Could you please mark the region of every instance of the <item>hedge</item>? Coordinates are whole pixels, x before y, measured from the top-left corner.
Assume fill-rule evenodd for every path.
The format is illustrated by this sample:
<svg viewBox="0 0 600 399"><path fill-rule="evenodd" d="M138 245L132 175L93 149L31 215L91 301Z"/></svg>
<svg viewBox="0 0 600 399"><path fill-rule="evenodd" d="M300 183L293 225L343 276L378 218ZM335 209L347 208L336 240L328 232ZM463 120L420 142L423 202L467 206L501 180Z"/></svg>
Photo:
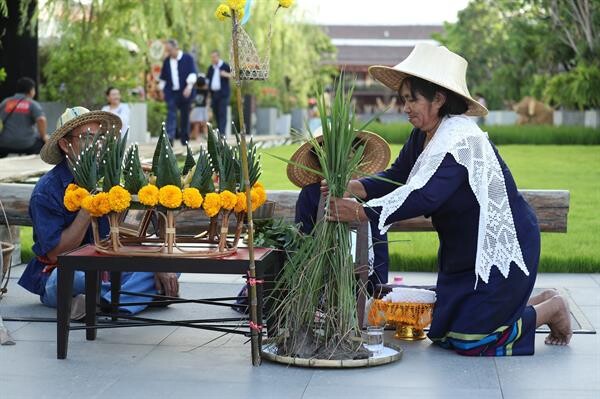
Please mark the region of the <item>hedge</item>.
<svg viewBox="0 0 600 399"><path fill-rule="evenodd" d="M580 126L560 126L534 125L523 125L489 126L483 125L482 129L487 132L493 143L497 145L516 144L566 145L600 145L600 129L587 128ZM367 130L375 132L379 134L391 144L403 144L407 139L412 129L412 125L405 123L392 123L386 124L375 122L368 126Z"/></svg>

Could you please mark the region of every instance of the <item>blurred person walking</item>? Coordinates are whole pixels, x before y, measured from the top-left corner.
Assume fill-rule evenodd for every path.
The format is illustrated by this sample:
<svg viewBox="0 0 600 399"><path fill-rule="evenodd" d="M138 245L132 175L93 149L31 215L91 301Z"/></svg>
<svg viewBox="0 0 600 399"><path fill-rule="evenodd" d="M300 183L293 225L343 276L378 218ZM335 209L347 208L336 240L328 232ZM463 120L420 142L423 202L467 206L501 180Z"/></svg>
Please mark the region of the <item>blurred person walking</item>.
<svg viewBox="0 0 600 399"><path fill-rule="evenodd" d="M227 107L229 103L231 94L230 85L231 69L229 65L220 59L220 53L215 49L211 54L211 63L206 74L210 91L211 105L219 133L222 137L226 134L227 118Z"/></svg>
<svg viewBox="0 0 600 399"><path fill-rule="evenodd" d="M173 39L169 39L166 44L166 49L168 56L164 61L159 80L159 88L162 90L168 109L166 128L169 139L173 144L177 126L177 112L179 111L180 122L179 135L180 142L184 145L188 142L190 125L189 119L192 99L194 98L195 92L194 85L197 79L197 72L193 57L179 49L177 41Z"/></svg>
<svg viewBox="0 0 600 399"><path fill-rule="evenodd" d="M35 87L35 83L31 78L23 77L17 81L17 91L15 95L7 98L0 103L0 117L2 121L2 128L0 131L0 158L3 158L12 153L17 154L39 154L42 147L47 140L47 122L42 108L38 102L33 99L36 93Z"/></svg>

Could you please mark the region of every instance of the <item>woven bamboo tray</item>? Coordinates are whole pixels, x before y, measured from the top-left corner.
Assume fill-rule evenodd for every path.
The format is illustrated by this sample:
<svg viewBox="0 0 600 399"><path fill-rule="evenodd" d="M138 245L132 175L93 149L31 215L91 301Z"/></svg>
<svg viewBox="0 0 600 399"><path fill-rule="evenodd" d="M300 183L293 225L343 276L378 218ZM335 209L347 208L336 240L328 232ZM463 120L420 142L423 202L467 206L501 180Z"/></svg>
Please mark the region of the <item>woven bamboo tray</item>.
<svg viewBox="0 0 600 399"><path fill-rule="evenodd" d="M365 359L332 360L311 358L304 358L276 355L276 348L272 341L267 339L263 341L261 352L261 357L269 361L282 364L301 367L314 368L352 368L371 367L383 365L395 362L401 359L403 354L403 349L397 344L393 342L385 343L384 348L381 354Z"/></svg>

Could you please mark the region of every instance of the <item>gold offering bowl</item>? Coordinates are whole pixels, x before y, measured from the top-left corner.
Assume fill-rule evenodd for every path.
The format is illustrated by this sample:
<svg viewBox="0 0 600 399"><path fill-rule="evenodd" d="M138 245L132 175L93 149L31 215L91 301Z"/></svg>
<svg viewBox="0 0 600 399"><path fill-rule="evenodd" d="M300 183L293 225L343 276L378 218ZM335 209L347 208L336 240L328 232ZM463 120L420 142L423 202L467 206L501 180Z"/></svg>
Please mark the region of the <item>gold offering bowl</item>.
<svg viewBox="0 0 600 399"><path fill-rule="evenodd" d="M429 325L432 319L433 303L410 303L406 302L396 303L387 302L380 299L375 299L372 305L368 317L370 325L384 325L385 323L396 326L396 331L395 338L408 341L421 340L426 337L423 329Z"/></svg>

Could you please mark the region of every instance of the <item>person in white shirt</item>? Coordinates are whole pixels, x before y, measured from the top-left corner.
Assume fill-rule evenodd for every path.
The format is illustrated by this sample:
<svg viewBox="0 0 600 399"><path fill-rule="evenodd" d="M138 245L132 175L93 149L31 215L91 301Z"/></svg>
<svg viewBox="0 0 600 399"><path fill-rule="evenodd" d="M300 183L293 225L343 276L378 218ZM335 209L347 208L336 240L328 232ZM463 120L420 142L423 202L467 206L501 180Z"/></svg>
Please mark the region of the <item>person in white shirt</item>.
<svg viewBox="0 0 600 399"><path fill-rule="evenodd" d="M168 109L166 128L169 139L172 144L176 136L177 124L177 112L179 111L180 122L179 131L179 139L184 146L189 141L189 135L190 123L189 119L192 99L194 98L195 90L194 85L197 79L197 72L193 57L179 49L177 41L173 39L169 39L165 46L168 56L164 61L159 80L159 88L162 90Z"/></svg>
<svg viewBox="0 0 600 399"><path fill-rule="evenodd" d="M129 129L130 109L129 104L121 102L121 95L119 89L111 86L105 91L107 102L108 104L103 106L101 110L103 111L110 112L116 115L118 115L122 122L121 133L123 134Z"/></svg>
<svg viewBox="0 0 600 399"><path fill-rule="evenodd" d="M211 105L218 130L220 135L225 135L227 122L227 106L229 105L231 89L230 88L231 67L221 59L218 51L214 50L211 54L211 64L208 69L206 76L209 88L211 101Z"/></svg>

